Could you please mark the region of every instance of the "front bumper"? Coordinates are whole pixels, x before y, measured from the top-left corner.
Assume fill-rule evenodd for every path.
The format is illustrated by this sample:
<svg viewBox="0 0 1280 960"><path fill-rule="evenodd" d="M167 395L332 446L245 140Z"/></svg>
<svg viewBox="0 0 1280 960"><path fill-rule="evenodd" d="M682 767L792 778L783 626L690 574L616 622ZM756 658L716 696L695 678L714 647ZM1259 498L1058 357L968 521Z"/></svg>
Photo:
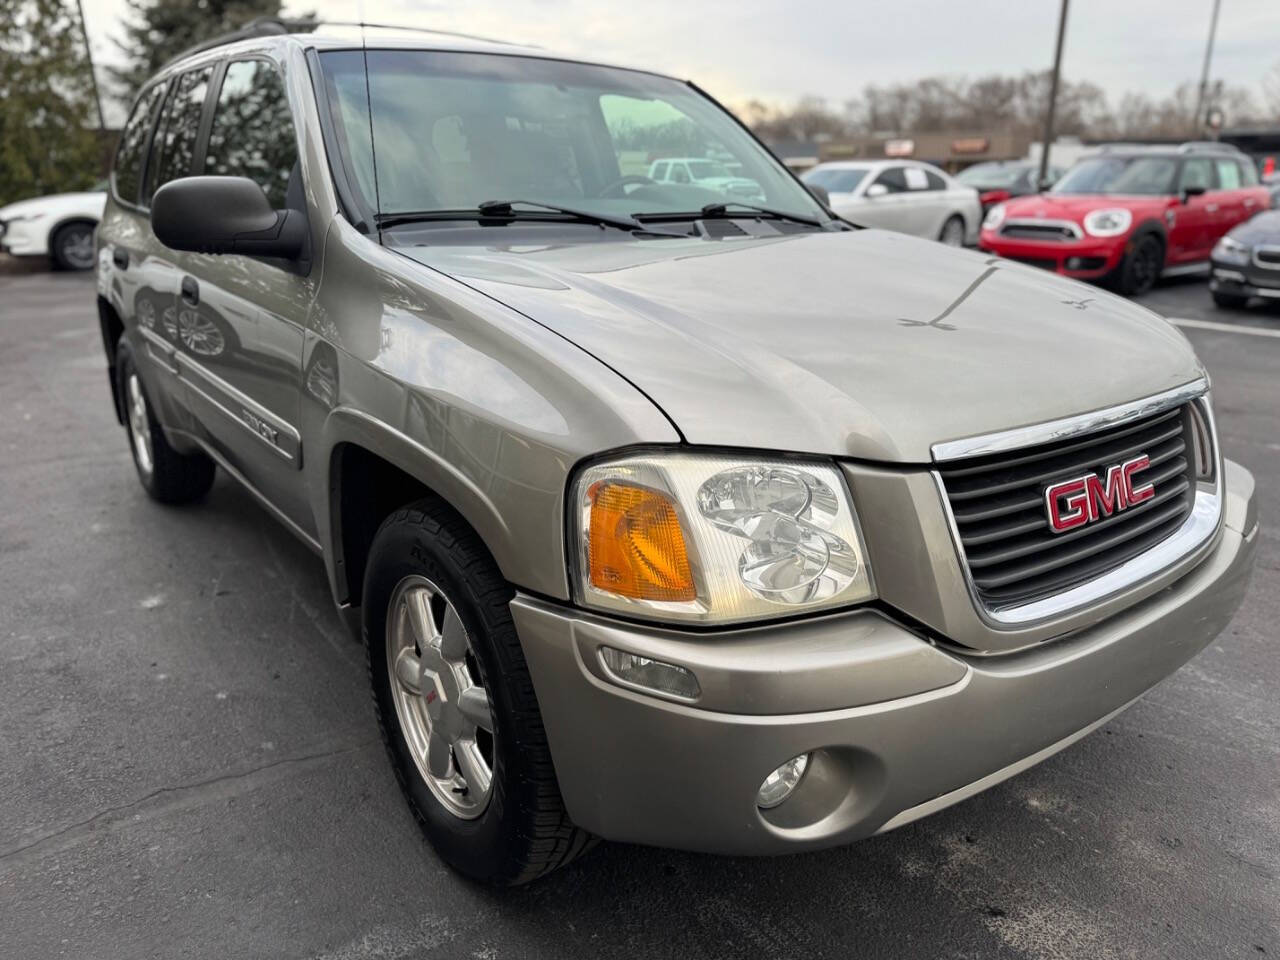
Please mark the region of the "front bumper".
<svg viewBox="0 0 1280 960"><path fill-rule="evenodd" d="M1280 299L1280 269L1260 267L1250 261L1244 264L1215 260L1211 260L1210 281L1209 286L1211 291L1235 296L1254 297L1263 297L1271 299Z"/></svg>
<svg viewBox="0 0 1280 960"><path fill-rule="evenodd" d="M533 678L559 782L569 814L578 825L605 838L727 854L771 854L841 844L902 825L993 785L1065 747L1114 715L1205 647L1225 628L1244 596L1258 539L1252 475L1228 461L1224 523L1215 548L1198 567L1155 596L1086 630L1015 653L979 658L926 640L878 611L864 610L778 625L700 634L622 623L519 595L511 608ZM601 644L680 664L695 672L704 691L696 706L670 702L613 685L598 665ZM811 751L810 767L795 793L778 807L761 811L754 801L760 783L779 763Z"/></svg>
<svg viewBox="0 0 1280 960"><path fill-rule="evenodd" d="M1064 276L1086 280L1104 277L1118 268L1126 252L1126 238L1087 238L1079 240L1044 241L1008 238L995 231L983 229L980 234L979 249L1016 261L1044 268Z"/></svg>

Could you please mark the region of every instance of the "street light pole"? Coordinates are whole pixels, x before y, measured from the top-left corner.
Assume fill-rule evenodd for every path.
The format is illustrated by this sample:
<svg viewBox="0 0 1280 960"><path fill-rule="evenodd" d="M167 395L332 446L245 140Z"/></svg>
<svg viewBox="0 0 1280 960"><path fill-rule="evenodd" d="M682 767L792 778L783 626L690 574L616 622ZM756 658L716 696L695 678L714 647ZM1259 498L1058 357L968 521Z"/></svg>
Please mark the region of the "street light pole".
<svg viewBox="0 0 1280 960"><path fill-rule="evenodd" d="M1049 153L1054 134L1054 126L1056 103L1059 87L1061 65L1069 0L1061 0L1060 14L1057 33L1055 56L1053 67L1037 183L1038 189L1045 189L1048 179Z"/></svg>
<svg viewBox="0 0 1280 960"><path fill-rule="evenodd" d="M84 45L96 104L100 130L106 130L100 91L94 68L91 48L84 15L82 0L77 0L77 8Z"/></svg>
<svg viewBox="0 0 1280 960"><path fill-rule="evenodd" d="M1209 34L1203 64L1192 131L1193 138L1200 137L1205 123L1204 110L1208 84L1212 54L1215 41L1220 5L1220 0L1214 0Z"/></svg>

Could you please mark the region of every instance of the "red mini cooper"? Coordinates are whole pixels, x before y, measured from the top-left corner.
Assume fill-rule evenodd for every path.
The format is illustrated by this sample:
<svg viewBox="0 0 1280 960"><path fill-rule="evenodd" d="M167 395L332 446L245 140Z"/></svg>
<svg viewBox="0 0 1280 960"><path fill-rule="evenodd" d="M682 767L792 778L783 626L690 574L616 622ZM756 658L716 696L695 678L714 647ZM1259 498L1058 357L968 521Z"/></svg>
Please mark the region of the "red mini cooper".
<svg viewBox="0 0 1280 960"><path fill-rule="evenodd" d="M1249 157L1232 147L1215 143L1190 143L1174 148L1137 148L1111 149L1079 161L1047 194L1017 198L991 208L983 223L979 243L980 249L1076 278L1109 282L1126 295L1144 293L1161 277L1206 269L1215 241L1235 226L1271 205L1270 191L1260 185L1257 170Z"/></svg>

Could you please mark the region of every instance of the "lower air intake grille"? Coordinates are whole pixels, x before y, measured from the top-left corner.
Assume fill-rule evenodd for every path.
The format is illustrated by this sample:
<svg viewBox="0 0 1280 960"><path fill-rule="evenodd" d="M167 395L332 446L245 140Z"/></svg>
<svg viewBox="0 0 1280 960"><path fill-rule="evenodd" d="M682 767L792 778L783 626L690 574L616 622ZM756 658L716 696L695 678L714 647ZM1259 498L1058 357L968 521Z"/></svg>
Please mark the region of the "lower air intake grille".
<svg viewBox="0 0 1280 960"><path fill-rule="evenodd" d="M998 610L1029 603L1060 592L1101 575L1149 549L1177 531L1191 511L1195 495L1193 437L1189 407L1184 406L1091 434L1017 450L947 463L940 473L974 586L987 609ZM1105 478L1109 467L1146 455L1150 465L1132 475L1135 487L1151 483L1154 493L1145 500L1064 532L1054 532L1049 525L1045 493L1051 485L1093 474Z"/></svg>

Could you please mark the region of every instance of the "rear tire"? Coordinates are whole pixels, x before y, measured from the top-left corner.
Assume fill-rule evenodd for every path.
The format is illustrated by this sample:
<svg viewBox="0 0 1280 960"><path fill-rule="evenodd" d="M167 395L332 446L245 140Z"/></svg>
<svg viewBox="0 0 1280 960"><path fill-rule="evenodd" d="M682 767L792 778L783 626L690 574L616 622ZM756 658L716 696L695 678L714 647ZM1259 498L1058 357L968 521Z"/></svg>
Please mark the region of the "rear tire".
<svg viewBox="0 0 1280 960"><path fill-rule="evenodd" d="M1129 297L1142 295L1151 290L1163 270L1164 264L1164 245L1155 235L1147 234L1137 239L1132 248L1126 255L1117 272L1117 287L1120 293Z"/></svg>
<svg viewBox="0 0 1280 960"><path fill-rule="evenodd" d="M70 271L80 271L92 269L95 264L94 233L95 225L88 222L74 222L60 227L50 238L50 256L56 269Z"/></svg>
<svg viewBox="0 0 1280 960"><path fill-rule="evenodd" d="M458 872L481 882L507 886L529 882L567 863L591 847L596 839L570 822L561 797L533 685L508 606L514 594L476 534L444 502L431 497L397 511L383 522L370 549L362 599L364 640L376 714L395 775L422 830L440 857ZM472 715L451 706L477 690L488 699L489 732ZM411 617L413 590L422 598L433 624L406 639L406 617ZM478 780L488 795L473 801L473 785ZM429 633L434 638L429 650L420 639ZM476 750L483 764L476 777ZM449 677L437 686L433 676Z"/></svg>
<svg viewBox="0 0 1280 960"><path fill-rule="evenodd" d="M956 247L964 247L965 237L966 232L965 223L962 217L958 215L953 215L944 222L938 240L945 245Z"/></svg>
<svg viewBox="0 0 1280 960"><path fill-rule="evenodd" d="M1212 297L1214 302L1218 307L1230 309L1242 309L1247 305L1249 297L1244 296L1217 292L1213 292Z"/></svg>
<svg viewBox="0 0 1280 960"><path fill-rule="evenodd" d="M137 369L133 352L127 341L122 338L117 347L116 369L118 380L118 394L122 406L130 448L139 480L149 496L162 503L171 504L189 503L203 498L212 486L216 468L212 460L203 453L181 454L169 444L155 415L147 392Z"/></svg>

